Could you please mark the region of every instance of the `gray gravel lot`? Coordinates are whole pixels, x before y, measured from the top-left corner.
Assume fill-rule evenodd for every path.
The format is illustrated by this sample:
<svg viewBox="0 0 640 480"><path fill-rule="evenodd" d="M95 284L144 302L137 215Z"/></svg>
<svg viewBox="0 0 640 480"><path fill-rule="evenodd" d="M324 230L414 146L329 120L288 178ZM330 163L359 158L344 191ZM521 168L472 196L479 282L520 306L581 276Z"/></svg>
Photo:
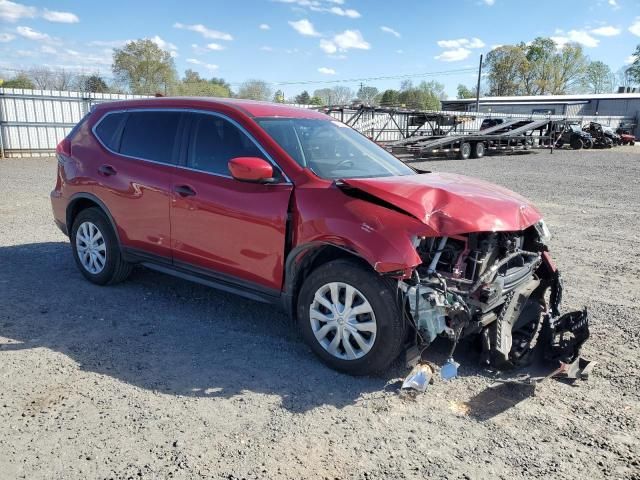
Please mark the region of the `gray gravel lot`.
<svg viewBox="0 0 640 480"><path fill-rule="evenodd" d="M622 147L609 151L564 151L462 161L434 161L417 164L422 168L463 173L500 183L531 198L542 209L553 233L552 250L565 278L565 309L590 307L593 334L584 355L600 362L591 379L573 386L554 381L543 382L535 392L515 387L488 389L492 378L475 367L475 355L460 355L462 377L450 383L438 381L414 400L397 394L397 380L407 372L400 364L380 378L354 378L328 370L310 352L278 309L139 268L127 282L113 287L97 287L85 281L74 265L67 239L53 226L48 195L54 183L55 159L13 159L0 162L0 478L56 479L115 478L375 478L640 478L640 242L640 147ZM430 359L440 363L447 345L434 346Z"/></svg>

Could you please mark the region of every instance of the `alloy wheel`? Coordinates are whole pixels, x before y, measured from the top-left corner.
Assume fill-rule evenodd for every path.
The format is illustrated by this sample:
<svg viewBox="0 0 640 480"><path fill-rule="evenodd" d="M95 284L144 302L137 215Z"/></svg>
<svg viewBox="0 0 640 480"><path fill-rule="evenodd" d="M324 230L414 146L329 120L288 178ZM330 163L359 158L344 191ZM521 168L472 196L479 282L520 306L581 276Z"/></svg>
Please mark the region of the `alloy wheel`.
<svg viewBox="0 0 640 480"><path fill-rule="evenodd" d="M93 222L85 221L78 228L75 241L77 254L81 264L88 272L95 275L100 273L105 268L106 262L106 244L103 236L98 227Z"/></svg>

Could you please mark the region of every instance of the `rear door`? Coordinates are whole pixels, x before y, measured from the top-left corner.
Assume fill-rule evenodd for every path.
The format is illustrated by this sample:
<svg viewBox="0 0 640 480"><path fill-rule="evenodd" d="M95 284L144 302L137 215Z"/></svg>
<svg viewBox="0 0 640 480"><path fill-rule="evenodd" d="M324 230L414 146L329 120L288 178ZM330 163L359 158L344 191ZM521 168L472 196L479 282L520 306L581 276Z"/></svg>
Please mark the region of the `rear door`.
<svg viewBox="0 0 640 480"><path fill-rule="evenodd" d="M108 113L94 128L94 132L109 153L100 160L98 167L98 182L94 191L105 204L113 216L118 227L121 243L130 253L149 254L171 261L169 206L171 182L179 159L184 114L179 111L153 110Z"/></svg>
<svg viewBox="0 0 640 480"><path fill-rule="evenodd" d="M229 160L236 157L261 157L273 163L256 141L235 121L214 113L190 113L186 169L178 169L172 185L171 222L174 265L186 268L196 268L225 280L274 293L279 292L282 284L287 214L289 200L293 187L280 172L275 173L281 181L276 184L261 184L240 182L232 178L227 166Z"/></svg>

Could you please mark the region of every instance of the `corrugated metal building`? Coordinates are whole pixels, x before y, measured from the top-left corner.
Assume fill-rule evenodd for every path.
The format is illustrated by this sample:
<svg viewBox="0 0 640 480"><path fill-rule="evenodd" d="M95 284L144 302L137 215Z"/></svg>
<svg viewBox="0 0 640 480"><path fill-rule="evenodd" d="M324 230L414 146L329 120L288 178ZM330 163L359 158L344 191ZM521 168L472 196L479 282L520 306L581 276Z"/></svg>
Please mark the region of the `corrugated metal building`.
<svg viewBox="0 0 640 480"><path fill-rule="evenodd" d="M569 117L594 116L599 116L603 117L614 116L626 117L636 125L636 136L640 135L638 128L638 120L640 116L640 93L612 93L605 94L562 95L498 97L486 97L480 98L480 112L490 113L519 114L540 114L561 115ZM475 111L475 99L453 99L442 101L442 109L450 111Z"/></svg>

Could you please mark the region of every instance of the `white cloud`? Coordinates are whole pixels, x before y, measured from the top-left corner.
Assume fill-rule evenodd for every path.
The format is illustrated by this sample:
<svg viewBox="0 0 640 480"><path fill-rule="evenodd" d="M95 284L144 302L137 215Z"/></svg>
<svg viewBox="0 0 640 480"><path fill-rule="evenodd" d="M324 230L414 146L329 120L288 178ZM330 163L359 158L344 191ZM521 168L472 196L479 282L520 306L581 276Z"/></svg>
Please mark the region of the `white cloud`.
<svg viewBox="0 0 640 480"><path fill-rule="evenodd" d="M315 29L313 25L308 19L302 19L298 21L288 21L289 25L302 35L307 36L321 36Z"/></svg>
<svg viewBox="0 0 640 480"><path fill-rule="evenodd" d="M51 10L45 9L42 15L44 19L51 22L60 23L78 23L79 21L78 16L70 12L53 11Z"/></svg>
<svg viewBox="0 0 640 480"><path fill-rule="evenodd" d="M633 35L640 36L640 17L636 17L634 22L628 29Z"/></svg>
<svg viewBox="0 0 640 480"><path fill-rule="evenodd" d="M362 15L359 12L353 9L344 9L340 7L332 7L328 9L329 12L340 16L345 16L351 18L358 18ZM325 11L323 10L318 10L321 11Z"/></svg>
<svg viewBox="0 0 640 480"><path fill-rule="evenodd" d="M269 46L261 46L260 49L262 51L270 52L273 51L273 48Z"/></svg>
<svg viewBox="0 0 640 480"><path fill-rule="evenodd" d="M207 49L213 51L220 51L225 49L225 47L219 44L215 43L210 43L206 45L206 47Z"/></svg>
<svg viewBox="0 0 640 480"><path fill-rule="evenodd" d="M24 26L20 26L16 28L16 32L21 36L30 40L37 41L45 42L49 42L53 40L48 34L40 32L35 30L30 27Z"/></svg>
<svg viewBox="0 0 640 480"><path fill-rule="evenodd" d="M617 0L608 0L608 5L610 5L613 9L614 10L618 10L620 7L617 2Z"/></svg>
<svg viewBox="0 0 640 480"><path fill-rule="evenodd" d="M620 34L621 33L621 29L613 26L601 26L603 27L596 28L591 30L591 33L595 35L609 37L616 36Z"/></svg>
<svg viewBox="0 0 640 480"><path fill-rule="evenodd" d="M7 0L0 0L0 19L9 22L15 22L22 18L34 18L37 14L37 9L34 7L24 5Z"/></svg>
<svg viewBox="0 0 640 480"><path fill-rule="evenodd" d="M462 38L451 40L443 40L437 41L437 45L442 48L450 49L469 48L475 49L476 48L481 48L485 47L485 43L477 37L474 37L470 39L466 38Z"/></svg>
<svg viewBox="0 0 640 480"><path fill-rule="evenodd" d="M483 3L488 6L493 6L495 4L495 0L483 0Z"/></svg>
<svg viewBox="0 0 640 480"><path fill-rule="evenodd" d="M40 48L41 52L42 52L46 54L53 55L57 54L58 52L56 49L48 45L44 45Z"/></svg>
<svg viewBox="0 0 640 480"><path fill-rule="evenodd" d="M345 30L344 32L337 34L331 39L321 39L319 46L325 53L330 54L336 53L338 51L345 52L350 49L360 49L367 50L371 48L370 44L364 40L359 30Z"/></svg>
<svg viewBox="0 0 640 480"><path fill-rule="evenodd" d="M178 22L173 25L174 28L187 30L195 32L201 34L204 38L230 41L234 38L228 33L223 32L207 28L207 27L201 24L195 24L191 25L183 24Z"/></svg>
<svg viewBox="0 0 640 480"><path fill-rule="evenodd" d="M364 40L360 31L356 30L346 30L339 34L338 34L333 37L333 42L337 45L338 49L345 51L349 49L362 49L366 50L370 49L370 44Z"/></svg>
<svg viewBox="0 0 640 480"><path fill-rule="evenodd" d="M12 41L14 38L15 40L15 35L8 33L0 33L0 43L6 43Z"/></svg>
<svg viewBox="0 0 640 480"><path fill-rule="evenodd" d="M401 36L400 33L393 29L387 26L381 26L380 29L384 32L389 33L393 35L398 38L402 37Z"/></svg>
<svg viewBox="0 0 640 480"><path fill-rule="evenodd" d="M594 48L598 46L600 42L600 40L593 37L587 31L581 30L571 30L565 33L561 30L555 31L558 35L550 37L558 46L558 48L561 48L568 43L577 43L589 48Z"/></svg>
<svg viewBox="0 0 640 480"><path fill-rule="evenodd" d="M396 53L399 54L403 54L404 52L404 50L400 49L396 50Z"/></svg>
<svg viewBox="0 0 640 480"><path fill-rule="evenodd" d="M332 41L324 39L320 40L320 48L324 51L329 54L335 53L337 51L337 47Z"/></svg>
<svg viewBox="0 0 640 480"><path fill-rule="evenodd" d="M318 72L323 74L330 75L335 75L336 73L336 71L334 69L326 67L320 67L319 69L318 67Z"/></svg>
<svg viewBox="0 0 640 480"><path fill-rule="evenodd" d="M264 23L259 25L259 29L264 30L270 30L270 25Z"/></svg>
<svg viewBox="0 0 640 480"><path fill-rule="evenodd" d="M447 62L461 61L469 57L472 52L466 48L461 47L450 50L443 51L440 55L436 56L435 59Z"/></svg>
<svg viewBox="0 0 640 480"><path fill-rule="evenodd" d="M191 64L201 66L207 68L207 69L212 71L216 70L220 67L219 66L214 64L209 64L197 59L193 58L190 58L186 59L186 62Z"/></svg>
<svg viewBox="0 0 640 480"><path fill-rule="evenodd" d="M130 42L132 40L115 40L105 41L95 40L97 41L92 41L87 44L90 46L100 47L115 48L119 48Z"/></svg>
<svg viewBox="0 0 640 480"><path fill-rule="evenodd" d="M177 53L178 47L174 44L170 42L166 41L157 35L148 39L153 42L160 48L169 52L172 57L178 57Z"/></svg>

